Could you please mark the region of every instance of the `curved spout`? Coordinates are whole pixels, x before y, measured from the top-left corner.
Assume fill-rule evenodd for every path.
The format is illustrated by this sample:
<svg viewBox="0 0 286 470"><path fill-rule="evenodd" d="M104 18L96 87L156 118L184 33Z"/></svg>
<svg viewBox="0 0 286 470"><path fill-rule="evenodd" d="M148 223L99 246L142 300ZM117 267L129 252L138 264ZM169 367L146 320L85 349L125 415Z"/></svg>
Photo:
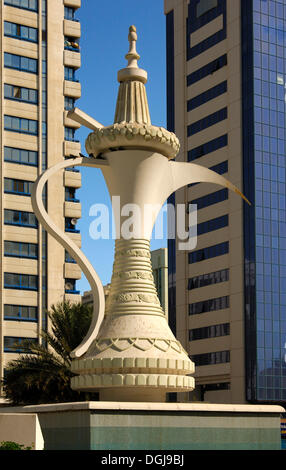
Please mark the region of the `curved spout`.
<svg viewBox="0 0 286 470"><path fill-rule="evenodd" d="M250 205L251 205L247 198L243 195L239 189L228 180L222 176L215 172L207 168L194 164L190 163L178 162L169 162L172 182L171 184L172 188L169 194L170 195L178 189L188 184L205 182L217 184L226 187L230 189L239 195Z"/></svg>
<svg viewBox="0 0 286 470"><path fill-rule="evenodd" d="M76 261L85 275L91 287L94 300L92 321L88 333L80 345L71 353L71 357L80 357L85 353L93 340L97 335L98 331L103 319L105 306L105 300L103 287L100 279L91 264L75 243L63 232L56 226L46 211L42 201L42 194L44 186L50 177L59 170L77 165L80 166L89 166L98 167L105 162L100 163L94 160L93 164L90 158L80 157L79 158L69 159L53 166L40 175L33 185L31 197L33 210L39 221L47 232L53 236L71 255Z"/></svg>

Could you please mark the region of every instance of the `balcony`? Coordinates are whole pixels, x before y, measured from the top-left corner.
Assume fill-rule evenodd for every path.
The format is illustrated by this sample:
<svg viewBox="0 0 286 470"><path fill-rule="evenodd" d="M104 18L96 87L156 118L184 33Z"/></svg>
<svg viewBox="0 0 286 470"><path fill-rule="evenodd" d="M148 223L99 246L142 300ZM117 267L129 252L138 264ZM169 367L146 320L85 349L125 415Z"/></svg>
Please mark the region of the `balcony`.
<svg viewBox="0 0 286 470"><path fill-rule="evenodd" d="M64 54L64 65L67 66L76 68L80 68L81 66L81 55L78 49L78 51L77 51L71 48L65 47Z"/></svg>
<svg viewBox="0 0 286 470"><path fill-rule="evenodd" d="M81 270L79 266L75 263L65 263L64 270L66 280L67 279L74 279L78 280L81 279Z"/></svg>
<svg viewBox="0 0 286 470"><path fill-rule="evenodd" d="M77 155L81 152L81 146L80 142L71 141L65 140L64 145L64 156Z"/></svg>
<svg viewBox="0 0 286 470"><path fill-rule="evenodd" d="M81 125L72 119L71 119L67 117L68 111L65 111L64 114L64 126L67 127L71 128L78 129L82 126Z"/></svg>
<svg viewBox="0 0 286 470"><path fill-rule="evenodd" d="M81 7L81 0L64 0L64 5L70 7L72 7L77 9Z"/></svg>
<svg viewBox="0 0 286 470"><path fill-rule="evenodd" d="M76 167L75 171L66 171L64 175L64 185L68 187L79 188L81 187L81 174L77 168Z"/></svg>
<svg viewBox="0 0 286 470"><path fill-rule="evenodd" d="M77 81L65 80L64 83L64 95L67 96L73 97L77 99L81 97L81 84Z"/></svg>
<svg viewBox="0 0 286 470"><path fill-rule="evenodd" d="M65 300L70 302L73 303L77 303L81 302L81 296L79 290L78 292L77 290L78 294L72 293L65 293Z"/></svg>
<svg viewBox="0 0 286 470"><path fill-rule="evenodd" d="M71 202L65 201L64 211L65 217L71 218L75 218L77 219L81 218L81 205L78 201L76 202Z"/></svg>
<svg viewBox="0 0 286 470"><path fill-rule="evenodd" d="M81 34L81 26L80 22L70 19L65 19L64 22L64 35L69 37L76 38L80 38Z"/></svg>

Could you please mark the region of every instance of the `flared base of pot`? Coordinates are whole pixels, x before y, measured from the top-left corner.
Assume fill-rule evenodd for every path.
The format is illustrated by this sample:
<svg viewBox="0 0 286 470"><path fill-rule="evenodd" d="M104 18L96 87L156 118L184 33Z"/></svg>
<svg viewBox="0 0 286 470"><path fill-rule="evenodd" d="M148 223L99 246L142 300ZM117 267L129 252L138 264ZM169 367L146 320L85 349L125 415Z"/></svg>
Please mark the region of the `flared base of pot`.
<svg viewBox="0 0 286 470"><path fill-rule="evenodd" d="M195 387L195 382L193 377L170 374L100 374L87 374L73 377L71 381L71 386L73 390L77 390L91 392L100 392L100 400L106 401L157 402L166 402L166 393L192 391Z"/></svg>

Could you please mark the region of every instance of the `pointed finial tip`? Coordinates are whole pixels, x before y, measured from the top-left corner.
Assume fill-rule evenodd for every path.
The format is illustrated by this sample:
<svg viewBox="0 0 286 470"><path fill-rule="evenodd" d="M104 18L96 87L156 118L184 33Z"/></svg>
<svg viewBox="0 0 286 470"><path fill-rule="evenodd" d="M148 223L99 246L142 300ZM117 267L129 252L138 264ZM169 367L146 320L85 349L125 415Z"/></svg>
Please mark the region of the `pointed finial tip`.
<svg viewBox="0 0 286 470"><path fill-rule="evenodd" d="M137 30L135 26L133 25L132 24L129 28L129 33L128 38L129 42L133 41L137 41Z"/></svg>

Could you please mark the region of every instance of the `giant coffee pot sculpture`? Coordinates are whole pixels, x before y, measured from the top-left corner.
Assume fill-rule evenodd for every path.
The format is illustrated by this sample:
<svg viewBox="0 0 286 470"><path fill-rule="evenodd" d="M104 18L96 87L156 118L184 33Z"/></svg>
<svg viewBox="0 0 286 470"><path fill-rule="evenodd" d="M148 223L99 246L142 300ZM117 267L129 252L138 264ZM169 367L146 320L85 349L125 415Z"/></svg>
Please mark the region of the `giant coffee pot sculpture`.
<svg viewBox="0 0 286 470"><path fill-rule="evenodd" d="M86 338L72 353L72 370L75 375L71 381L72 389L83 391L100 391L100 400L129 401L165 401L166 393L190 391L194 389L194 380L190 375L194 373L194 365L171 331L159 301L153 279L150 254L150 240L156 217L167 198L176 190L190 183L199 182L214 183L229 188L244 197L234 185L218 174L198 165L187 163L172 162L179 150L179 141L175 135L163 128L151 124L145 86L148 74L138 67L137 61L140 57L136 51L137 36L135 26L130 26L129 33L130 50L126 56L129 65L118 72L119 89L114 124L106 128L76 108L68 116L94 131L86 138L86 149L90 157L76 157L60 163L44 172L34 184L32 199L33 209L44 228L60 242L79 264L91 286L94 300L93 320ZM105 305L103 286L92 266L74 242L63 232L57 228L43 206L42 193L44 186L50 176L61 169L77 165L100 168L104 176L110 195L119 205L120 216L115 220L116 226L115 257L109 297ZM124 210L130 204L139 209L135 216L136 236L131 238L123 236ZM148 205L154 208L153 217L145 219L144 208Z"/></svg>

